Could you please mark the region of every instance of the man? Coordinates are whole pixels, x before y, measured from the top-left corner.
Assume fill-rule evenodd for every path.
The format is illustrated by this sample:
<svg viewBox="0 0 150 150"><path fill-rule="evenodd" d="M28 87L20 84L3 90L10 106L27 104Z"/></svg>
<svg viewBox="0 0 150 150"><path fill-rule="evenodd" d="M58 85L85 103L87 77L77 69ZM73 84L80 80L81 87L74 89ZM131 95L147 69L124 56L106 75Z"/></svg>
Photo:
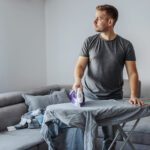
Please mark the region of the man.
<svg viewBox="0 0 150 150"><path fill-rule="evenodd" d="M125 64L130 84L131 94L129 101L131 104L138 105L143 105L143 101L138 98L138 74L136 66L136 61L134 49L130 41L123 38L114 32L114 27L118 18L118 13L117 9L113 6L109 5L101 5L96 7L96 16L94 22L95 31L99 33L95 35L91 36L86 39L84 43L74 71L75 81L73 85L73 89L75 90L79 87L83 89L85 97L89 98L93 100L123 99L122 85L123 87L123 69ZM115 132L115 126L109 127L102 127L104 135L103 150L107 150L114 136ZM84 75L83 82L83 86L81 80Z"/></svg>

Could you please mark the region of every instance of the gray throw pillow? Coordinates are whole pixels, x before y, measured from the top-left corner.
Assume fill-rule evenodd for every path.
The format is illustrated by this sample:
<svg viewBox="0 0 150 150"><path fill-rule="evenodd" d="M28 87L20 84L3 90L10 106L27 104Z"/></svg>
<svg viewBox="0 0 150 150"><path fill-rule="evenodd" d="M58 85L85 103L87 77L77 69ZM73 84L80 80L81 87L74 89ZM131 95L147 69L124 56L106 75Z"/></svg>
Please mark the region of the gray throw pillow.
<svg viewBox="0 0 150 150"><path fill-rule="evenodd" d="M39 96L35 96L26 94L22 94L22 96L25 100L25 102L28 107L28 111L32 111L41 108L39 109L43 109L45 108L49 105L63 103L69 102L68 92L64 89L59 90L61 91L54 91L52 94Z"/></svg>

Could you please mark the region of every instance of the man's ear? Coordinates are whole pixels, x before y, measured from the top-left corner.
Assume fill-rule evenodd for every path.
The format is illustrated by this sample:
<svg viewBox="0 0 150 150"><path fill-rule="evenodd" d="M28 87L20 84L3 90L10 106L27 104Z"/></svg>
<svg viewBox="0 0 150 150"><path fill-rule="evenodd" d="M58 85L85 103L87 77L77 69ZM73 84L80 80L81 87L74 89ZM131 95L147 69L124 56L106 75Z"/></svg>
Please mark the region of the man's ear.
<svg viewBox="0 0 150 150"><path fill-rule="evenodd" d="M114 20L111 18L109 18L108 22L109 26L113 26Z"/></svg>

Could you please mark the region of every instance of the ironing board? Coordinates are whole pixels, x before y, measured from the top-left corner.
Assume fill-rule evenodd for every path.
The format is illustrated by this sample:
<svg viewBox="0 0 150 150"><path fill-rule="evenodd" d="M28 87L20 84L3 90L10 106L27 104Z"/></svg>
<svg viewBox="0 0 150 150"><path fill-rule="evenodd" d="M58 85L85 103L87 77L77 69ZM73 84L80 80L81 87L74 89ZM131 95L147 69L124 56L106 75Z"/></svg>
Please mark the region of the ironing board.
<svg viewBox="0 0 150 150"><path fill-rule="evenodd" d="M112 147L118 136L120 134L122 135L124 139L124 143L122 145L120 149L121 150L123 149L126 143L128 143L133 150L135 150L135 149L132 143L129 139L132 134L133 131L142 117L145 117L150 115L150 105L139 106L131 105L128 101L127 99L117 100L112 99L108 100L86 101L84 106L82 107L77 107L70 103L51 105L47 107L44 116L44 120L43 124L47 125L46 124L47 122L51 122L56 119L58 119L69 127L73 127L82 128L84 129L84 150L95 150L95 142L96 134L98 126L111 125L117 125L117 133L109 149ZM133 121L131 120L135 120L135 122L133 126L128 135L123 131L123 128L128 121Z"/></svg>

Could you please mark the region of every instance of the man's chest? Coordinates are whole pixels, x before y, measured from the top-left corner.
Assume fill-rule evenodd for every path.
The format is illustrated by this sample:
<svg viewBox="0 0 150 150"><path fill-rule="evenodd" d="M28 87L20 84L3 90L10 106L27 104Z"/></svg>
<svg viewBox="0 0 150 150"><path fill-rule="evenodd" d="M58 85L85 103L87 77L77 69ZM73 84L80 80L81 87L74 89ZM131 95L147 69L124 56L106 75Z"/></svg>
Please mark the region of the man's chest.
<svg viewBox="0 0 150 150"><path fill-rule="evenodd" d="M115 43L95 43L90 47L89 52L89 56L90 62L94 61L101 62L106 63L104 62L110 63L108 62L112 63L116 63L116 62L120 64L124 64L125 54L125 50L123 46L121 44L117 43L113 42Z"/></svg>

